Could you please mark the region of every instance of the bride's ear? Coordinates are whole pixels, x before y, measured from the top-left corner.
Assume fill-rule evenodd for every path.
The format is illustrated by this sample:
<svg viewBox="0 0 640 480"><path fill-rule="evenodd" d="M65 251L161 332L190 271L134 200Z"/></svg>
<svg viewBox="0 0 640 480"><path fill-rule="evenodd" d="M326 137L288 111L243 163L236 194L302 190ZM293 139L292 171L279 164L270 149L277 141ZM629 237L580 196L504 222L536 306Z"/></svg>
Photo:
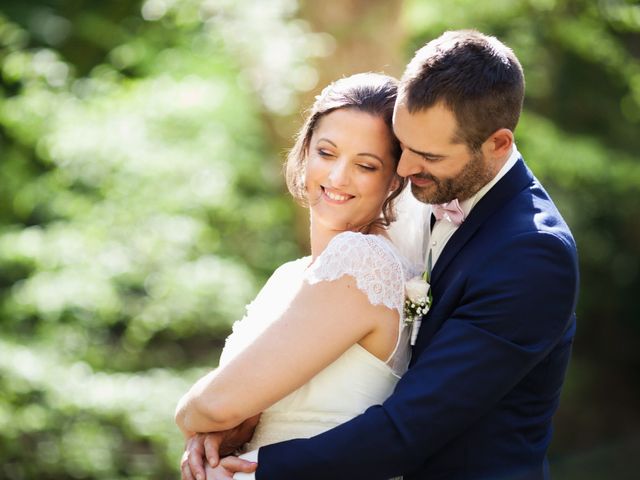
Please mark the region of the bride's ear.
<svg viewBox="0 0 640 480"><path fill-rule="evenodd" d="M395 174L390 184L389 188L389 192L392 192L399 188L402 182L401 178L399 175Z"/></svg>

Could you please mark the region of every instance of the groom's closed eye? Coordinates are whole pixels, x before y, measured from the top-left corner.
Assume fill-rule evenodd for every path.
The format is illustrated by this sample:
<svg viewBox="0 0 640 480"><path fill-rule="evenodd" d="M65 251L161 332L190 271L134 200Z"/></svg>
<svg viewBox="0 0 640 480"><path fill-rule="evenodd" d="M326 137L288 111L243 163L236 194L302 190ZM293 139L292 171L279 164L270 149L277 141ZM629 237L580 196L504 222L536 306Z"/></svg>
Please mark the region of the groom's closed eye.
<svg viewBox="0 0 640 480"><path fill-rule="evenodd" d="M409 148L410 151L418 155L428 162L436 162L444 159L447 157L444 155L442 155L425 152L417 151L413 149Z"/></svg>
<svg viewBox="0 0 640 480"><path fill-rule="evenodd" d="M428 155L422 155L422 158L427 161L430 162L435 162L443 160L445 158L444 156Z"/></svg>

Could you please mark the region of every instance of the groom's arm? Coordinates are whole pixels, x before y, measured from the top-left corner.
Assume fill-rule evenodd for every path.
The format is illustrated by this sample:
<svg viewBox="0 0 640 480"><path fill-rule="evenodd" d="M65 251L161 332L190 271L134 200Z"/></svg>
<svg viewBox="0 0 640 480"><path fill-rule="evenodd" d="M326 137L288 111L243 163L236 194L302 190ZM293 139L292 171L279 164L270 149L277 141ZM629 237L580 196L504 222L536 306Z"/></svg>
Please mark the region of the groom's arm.
<svg viewBox="0 0 640 480"><path fill-rule="evenodd" d="M399 382L393 395L382 405L369 408L365 413L342 425L310 439L298 439L267 446L259 450L257 480L318 479L385 479L418 469L439 449L486 413L538 363L550 352L567 331L574 308L577 285L577 261L573 244L551 234L532 233L513 238L492 255L488 255L474 268L459 306Z"/></svg>

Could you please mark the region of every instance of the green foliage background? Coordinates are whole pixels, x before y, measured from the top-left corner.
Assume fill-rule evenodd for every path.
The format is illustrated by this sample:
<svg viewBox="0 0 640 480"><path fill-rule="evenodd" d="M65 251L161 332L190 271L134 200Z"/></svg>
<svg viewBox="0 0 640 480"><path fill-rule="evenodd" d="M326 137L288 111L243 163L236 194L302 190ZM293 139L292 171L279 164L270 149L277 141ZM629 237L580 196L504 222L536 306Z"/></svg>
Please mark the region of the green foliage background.
<svg viewBox="0 0 640 480"><path fill-rule="evenodd" d="M215 365L223 339L263 281L277 265L302 253L299 216L284 191L280 171L282 151L298 121L304 92L317 90L317 68L341 43L324 32L313 32L297 3L290 0L148 0L143 2L74 0L7 1L0 2L0 479L55 479L176 478L182 442L171 418L176 400L201 373ZM639 465L630 453L640 445L639 383L640 304L635 297L640 288L640 165L637 155L640 144L640 6L635 1L613 0L418 1L403 1L400 21L407 43L397 55L407 60L416 47L447 29L474 27L500 37L516 51L528 75L526 109L516 134L519 150L553 195L576 236L581 254L582 284L576 347L557 421L552 455L556 478L624 478ZM366 3L351 1L345 7L366 9Z"/></svg>

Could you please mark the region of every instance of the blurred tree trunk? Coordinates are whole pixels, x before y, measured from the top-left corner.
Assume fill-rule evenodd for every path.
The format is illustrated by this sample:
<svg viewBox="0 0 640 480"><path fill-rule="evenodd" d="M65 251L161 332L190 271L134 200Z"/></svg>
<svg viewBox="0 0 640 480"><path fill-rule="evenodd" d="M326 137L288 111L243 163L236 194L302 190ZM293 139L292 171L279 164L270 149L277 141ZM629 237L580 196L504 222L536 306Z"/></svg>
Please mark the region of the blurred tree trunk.
<svg viewBox="0 0 640 480"><path fill-rule="evenodd" d="M318 66L320 75L319 82L320 87L339 77L366 71L378 71L397 76L401 74L405 63L402 53L405 37L400 19L403 0L326 0L322 2L310 0L301 0L300 16L310 23L312 30L319 32L326 32L336 40L336 48L333 54L320 60Z"/></svg>
<svg viewBox="0 0 640 480"><path fill-rule="evenodd" d="M312 104L315 96L328 84L336 79L356 73L370 71L384 73L398 77L402 73L406 60L403 54L403 47L406 36L402 26L401 18L402 0L325 0L321 2L312 0L300 0L300 8L299 17L309 23L312 31L326 33L335 39L335 50L327 56L319 58L314 66L318 73L318 82L315 88L301 95L300 103L302 112ZM297 234L299 243L308 249L308 212L304 209L298 209ZM285 136L290 139L301 124L302 115L294 115L295 121L289 122L291 133ZM291 147L285 144L284 148Z"/></svg>

